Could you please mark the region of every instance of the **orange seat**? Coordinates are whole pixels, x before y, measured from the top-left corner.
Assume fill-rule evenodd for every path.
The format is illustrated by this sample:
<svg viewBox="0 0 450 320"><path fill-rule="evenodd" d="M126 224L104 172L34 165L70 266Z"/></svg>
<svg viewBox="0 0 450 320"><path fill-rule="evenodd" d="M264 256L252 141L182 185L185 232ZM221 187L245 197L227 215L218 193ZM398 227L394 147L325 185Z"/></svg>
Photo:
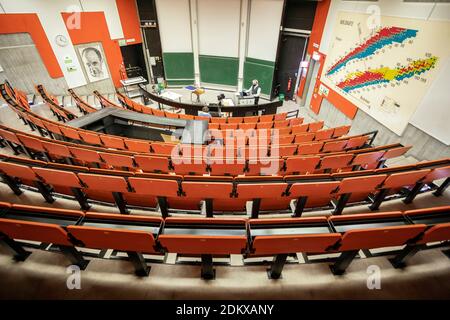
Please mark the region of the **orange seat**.
<svg viewBox="0 0 450 320"><path fill-rule="evenodd" d="M347 126L343 126L337 127L334 129L333 135L332 138L339 137L346 135L350 130L350 126L348 124Z"/></svg>
<svg viewBox="0 0 450 320"><path fill-rule="evenodd" d="M227 123L230 124L238 124L243 122L243 117L228 117L227 119Z"/></svg>
<svg viewBox="0 0 450 320"><path fill-rule="evenodd" d="M289 120L289 124L290 126L294 126L301 125L303 123L304 119L302 118L293 118L295 119L291 119Z"/></svg>
<svg viewBox="0 0 450 320"><path fill-rule="evenodd" d="M347 145L346 144L346 149L354 149L361 148L367 141L368 140L368 136L360 136L362 137L357 137L351 138L349 139Z"/></svg>
<svg viewBox="0 0 450 320"><path fill-rule="evenodd" d="M269 122L273 122L274 116L275 115L263 115L259 116L259 122L265 122L265 123Z"/></svg>
<svg viewBox="0 0 450 320"><path fill-rule="evenodd" d="M278 133L279 136L290 135L291 135L292 128L290 127L277 127L279 128L274 128L270 130L272 135L276 135Z"/></svg>
<svg viewBox="0 0 450 320"><path fill-rule="evenodd" d="M385 189L394 189L413 185L419 181L427 175L432 170L426 169L421 170L413 171L406 172L394 173L388 176L384 182L382 188Z"/></svg>
<svg viewBox="0 0 450 320"><path fill-rule="evenodd" d="M183 163L183 161L172 161L173 169L175 173L183 175L190 175L188 174L201 175L207 173L207 162L200 159L199 163L197 163L197 161L192 158L193 159L188 159L188 163Z"/></svg>
<svg viewBox="0 0 450 320"><path fill-rule="evenodd" d="M43 121L43 124L47 131L54 133L54 134L63 135L63 134L60 129L58 125L50 122L51 121Z"/></svg>
<svg viewBox="0 0 450 320"><path fill-rule="evenodd" d="M125 144L123 139L121 138L105 135L101 135L100 138L105 147L110 148L117 149L121 149L121 150L125 149Z"/></svg>
<svg viewBox="0 0 450 320"><path fill-rule="evenodd" d="M256 129L269 129L273 127L273 122L262 122L262 121L256 124Z"/></svg>
<svg viewBox="0 0 450 320"><path fill-rule="evenodd" d="M300 155L316 154L319 153L323 146L323 142L314 142L316 143L304 144L300 144L298 147L297 154Z"/></svg>
<svg viewBox="0 0 450 320"><path fill-rule="evenodd" d="M164 113L165 117L174 119L178 119L178 117L179 119L178 114L170 112L165 111Z"/></svg>
<svg viewBox="0 0 450 320"><path fill-rule="evenodd" d="M18 139L23 143L20 143L26 147L27 148L36 151L42 152L46 152L46 151L41 141L41 140L34 138L30 136L19 134L17 134Z"/></svg>
<svg viewBox="0 0 450 320"><path fill-rule="evenodd" d="M322 152L334 152L343 151L348 141L346 140L339 140L341 141L337 141L325 142L323 147Z"/></svg>
<svg viewBox="0 0 450 320"><path fill-rule="evenodd" d="M245 122L241 124L239 124L239 129L246 130L251 130L256 128L256 123L252 123Z"/></svg>
<svg viewBox="0 0 450 320"><path fill-rule="evenodd" d="M412 146L404 146L402 147L394 148L386 150L386 151L384 154L382 159L385 160L401 156L403 155L410 150Z"/></svg>
<svg viewBox="0 0 450 320"><path fill-rule="evenodd" d="M293 143L295 136L287 135L285 136L273 136L272 139L272 144L279 145L285 145ZM278 137L278 141L276 141L277 139Z"/></svg>
<svg viewBox="0 0 450 320"><path fill-rule="evenodd" d="M257 123L259 119L259 117L257 116L248 116L243 118L245 124L246 123Z"/></svg>
<svg viewBox="0 0 450 320"><path fill-rule="evenodd" d="M334 131L334 129L333 128L329 129L319 130L315 132L315 140L318 141L324 140L331 139L332 135Z"/></svg>
<svg viewBox="0 0 450 320"><path fill-rule="evenodd" d="M450 166L447 166L443 167L437 168L430 170L432 171L428 173L422 181L422 182L426 183L430 183L436 181L434 180L438 180L450 177Z"/></svg>
<svg viewBox="0 0 450 320"><path fill-rule="evenodd" d="M215 123L217 124L226 123L227 119L226 118L216 117L212 117L210 121L210 123Z"/></svg>
<svg viewBox="0 0 450 320"><path fill-rule="evenodd" d="M224 160L223 163L216 163L212 162L210 165L211 170L210 174L213 175L231 175L235 176L236 175L240 175L244 173L245 163L236 163L236 161L233 161L233 163L226 163L226 160Z"/></svg>
<svg viewBox="0 0 450 320"><path fill-rule="evenodd" d="M388 177L384 174L382 175L362 176L345 178L341 180L337 194L338 195L353 193L355 194L362 193L367 197L367 195L373 192L382 185L383 181Z"/></svg>
<svg viewBox="0 0 450 320"><path fill-rule="evenodd" d="M208 125L208 129L219 129L220 127L220 123L211 123Z"/></svg>
<svg viewBox="0 0 450 320"><path fill-rule="evenodd" d="M248 163L248 170L245 174L250 176L255 175L271 175L278 174L282 169L284 164L284 160L279 158L259 158L257 159L250 159Z"/></svg>
<svg viewBox="0 0 450 320"><path fill-rule="evenodd" d="M114 192L124 192L124 193L128 192L128 187L127 183L123 177L115 176L110 176L94 174L79 173L78 176L79 178L87 188L95 190L107 191Z"/></svg>
<svg viewBox="0 0 450 320"><path fill-rule="evenodd" d="M23 179L30 181L34 181L38 179L32 169L28 166L5 162L0 162L0 171L8 176L12 177L16 177L22 179Z"/></svg>
<svg viewBox="0 0 450 320"><path fill-rule="evenodd" d="M99 155L104 162L109 166L113 167L117 167L122 168L120 167L130 168L134 168L134 164L133 157L125 155L116 154L110 153L106 153L100 152Z"/></svg>
<svg viewBox="0 0 450 320"><path fill-rule="evenodd" d="M79 134L80 136L83 141L89 144L98 145L102 145L102 143L99 135L95 133L90 133L85 131L81 131L80 129Z"/></svg>
<svg viewBox="0 0 450 320"><path fill-rule="evenodd" d="M166 197L178 197L179 188L177 180L159 179L145 178L130 177L128 180L132 188L136 194L148 195Z"/></svg>
<svg viewBox="0 0 450 320"><path fill-rule="evenodd" d="M164 157L149 156L141 155L136 155L135 154L134 159L137 165L142 171L147 172L161 172L166 173L168 172L169 162L168 158Z"/></svg>
<svg viewBox="0 0 450 320"><path fill-rule="evenodd" d="M200 182L182 181L182 189L184 196L189 198L212 199L227 199L231 198L231 194L233 189L233 183L217 182Z"/></svg>
<svg viewBox="0 0 450 320"><path fill-rule="evenodd" d="M124 139L125 144L127 149L134 152L149 153L150 151L150 143L146 141L140 141L136 140Z"/></svg>
<svg viewBox="0 0 450 320"><path fill-rule="evenodd" d="M287 116L287 113L281 113L279 114L275 114L274 119L274 121L281 121L286 120Z"/></svg>
<svg viewBox="0 0 450 320"><path fill-rule="evenodd" d="M297 134L296 133L294 142L297 143L302 143L309 142L313 140L315 136L315 133L300 133L302 134Z"/></svg>
<svg viewBox="0 0 450 320"><path fill-rule="evenodd" d="M321 129L323 128L324 122L322 121L318 121L320 122L313 122L309 124L308 131L311 132L316 132Z"/></svg>
<svg viewBox="0 0 450 320"><path fill-rule="evenodd" d="M297 150L297 145L282 145L278 146L276 145L271 147L271 155L273 156L276 154L277 154L281 157L291 156L295 154ZM278 149L278 153L276 153L275 154L275 149Z"/></svg>
<svg viewBox="0 0 450 320"><path fill-rule="evenodd" d="M88 149L84 149L72 147L68 147L71 153L75 159L80 160L84 162L98 163L102 162L100 157L98 153L95 151Z"/></svg>
<svg viewBox="0 0 450 320"><path fill-rule="evenodd" d="M318 164L319 164L320 158L319 156L311 156L309 157L288 157L286 160L286 174L290 174L297 173L301 174L312 173L314 172Z"/></svg>
<svg viewBox="0 0 450 320"><path fill-rule="evenodd" d="M82 140L79 134L79 131L75 129L71 128L67 126L59 126L59 128L62 134L63 135L68 138L76 140Z"/></svg>
<svg viewBox="0 0 450 320"><path fill-rule="evenodd" d="M85 218L101 222L101 220L109 221L109 223L117 222L118 224L123 223L120 227L114 228L86 226L81 225L71 226L67 228L71 235L82 242L86 248L111 249L129 252L152 253L157 253L155 249L156 245L154 236L152 232L144 230L133 230L133 224L139 225L147 223L158 225L162 225L162 219L157 217L132 216L128 216L98 213L88 213ZM132 226L127 227L128 224Z"/></svg>
<svg viewBox="0 0 450 320"><path fill-rule="evenodd" d="M63 186L73 188L83 188L76 174L73 172L43 168L37 167L33 167L32 170L46 183L50 185L57 186Z"/></svg>
<svg viewBox="0 0 450 320"><path fill-rule="evenodd" d="M164 111L157 109L152 109L153 116L154 115L160 117L165 117L165 115Z"/></svg>
<svg viewBox="0 0 450 320"><path fill-rule="evenodd" d="M296 134L306 133L308 130L309 125L307 122L306 124L302 124L298 125L292 127L292 134L298 135Z"/></svg>
<svg viewBox="0 0 450 320"><path fill-rule="evenodd" d="M237 188L237 198L242 199L249 199L278 198L282 197L287 187L287 183L238 183Z"/></svg>
<svg viewBox="0 0 450 320"><path fill-rule="evenodd" d="M220 124L220 129L223 130L234 130L238 129L238 125L242 122L230 122L232 123ZM233 119L232 117L231 119Z"/></svg>
<svg viewBox="0 0 450 320"><path fill-rule="evenodd" d="M171 156L172 154L172 152L177 153L178 147L178 145L176 144L171 144L157 143L153 143L152 142L151 147L154 153L164 155Z"/></svg>
<svg viewBox="0 0 450 320"><path fill-rule="evenodd" d="M423 236L420 240L415 243L420 244L424 244L433 242L448 241L450 240L450 223L442 223L444 224L439 224L432 227L426 231L425 232Z"/></svg>
<svg viewBox="0 0 450 320"><path fill-rule="evenodd" d="M307 182L295 183L291 186L289 190L288 197L292 199L307 198L306 201L303 205L306 207L318 207L328 205L333 197L334 193L337 189L340 183L337 181L327 181L323 182ZM297 213L301 214L301 210Z"/></svg>
<svg viewBox="0 0 450 320"><path fill-rule="evenodd" d="M368 165L377 163L382 157L385 152L386 151L374 151L376 152L372 152L357 154L355 157L352 161L351 165L356 166L361 166L364 168Z"/></svg>
<svg viewBox="0 0 450 320"><path fill-rule="evenodd" d="M68 147L62 144L59 144L46 141L42 141L42 144L47 153L54 156L62 157L71 158L72 156Z"/></svg>
<svg viewBox="0 0 450 320"><path fill-rule="evenodd" d="M289 120L282 120L278 121L274 121L274 128L284 128L289 126Z"/></svg>
<svg viewBox="0 0 450 320"><path fill-rule="evenodd" d="M22 143L15 134L6 130L2 129L0 129L0 137L1 137L7 141L20 145L22 145Z"/></svg>
<svg viewBox="0 0 450 320"><path fill-rule="evenodd" d="M333 170L347 167L350 163L354 155L350 154L344 154L342 155L337 155L327 156L323 157L319 166L320 171L321 170Z"/></svg>
<svg viewBox="0 0 450 320"><path fill-rule="evenodd" d="M246 235L220 235L166 234L163 232L158 238L158 240L165 251L182 254L188 254L203 255L207 254L214 255L221 255L240 254L244 252L247 246L247 239ZM170 217L165 220L165 229L173 225L184 229L188 229L190 225L195 225L196 228L213 229L218 229L225 226L226 230L232 227L245 230L245 219L225 219L217 218L211 219L189 218L178 218Z"/></svg>

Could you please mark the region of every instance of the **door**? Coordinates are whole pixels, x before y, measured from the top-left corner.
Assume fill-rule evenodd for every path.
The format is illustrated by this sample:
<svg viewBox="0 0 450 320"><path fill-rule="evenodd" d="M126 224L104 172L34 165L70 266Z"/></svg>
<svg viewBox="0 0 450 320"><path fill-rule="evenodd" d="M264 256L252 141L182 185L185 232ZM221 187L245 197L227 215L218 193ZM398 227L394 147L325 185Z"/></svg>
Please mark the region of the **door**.
<svg viewBox="0 0 450 320"><path fill-rule="evenodd" d="M275 72L275 94L280 93L284 94L286 99L293 99L295 92L295 88L297 81L300 63L302 61L305 50L305 47L308 39L300 35L287 33L282 33L280 40L280 50L278 63Z"/></svg>

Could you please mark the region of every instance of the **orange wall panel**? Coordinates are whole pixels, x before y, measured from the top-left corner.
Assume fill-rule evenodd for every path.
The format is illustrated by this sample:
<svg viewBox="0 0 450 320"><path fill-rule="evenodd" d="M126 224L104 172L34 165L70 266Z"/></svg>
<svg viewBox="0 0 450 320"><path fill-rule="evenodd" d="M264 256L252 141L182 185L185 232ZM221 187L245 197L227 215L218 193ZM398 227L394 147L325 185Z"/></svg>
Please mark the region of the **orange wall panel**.
<svg viewBox="0 0 450 320"><path fill-rule="evenodd" d="M105 17L103 12L81 12L81 29L68 29L71 40L74 45L95 42L101 42L104 50L111 77L115 87L121 87L120 78L121 80L120 72L123 61L120 48L118 41L110 39L110 36ZM72 13L62 13L63 18L66 23L71 14Z"/></svg>
<svg viewBox="0 0 450 320"><path fill-rule="evenodd" d="M135 0L116 0L116 3L125 39L128 40L134 39L134 41L127 42L127 44L133 44L142 43L140 28L140 24Z"/></svg>
<svg viewBox="0 0 450 320"><path fill-rule="evenodd" d="M37 14L0 14L0 34L29 33L38 51L51 78L58 78L63 77L63 74L56 57L38 17Z"/></svg>

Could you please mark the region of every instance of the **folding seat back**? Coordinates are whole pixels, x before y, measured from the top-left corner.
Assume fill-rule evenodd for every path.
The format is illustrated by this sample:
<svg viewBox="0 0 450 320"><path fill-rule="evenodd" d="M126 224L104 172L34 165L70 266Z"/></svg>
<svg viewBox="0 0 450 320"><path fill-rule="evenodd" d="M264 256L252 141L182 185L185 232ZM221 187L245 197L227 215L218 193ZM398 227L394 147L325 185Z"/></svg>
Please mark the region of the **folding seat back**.
<svg viewBox="0 0 450 320"><path fill-rule="evenodd" d="M46 183L50 185L57 186L62 186L74 188L83 188L76 174L73 172L43 168L37 167L33 167L32 170Z"/></svg>
<svg viewBox="0 0 450 320"><path fill-rule="evenodd" d="M227 163L224 159L221 164L213 161L210 165L211 170L210 174L213 175L234 175L232 176L240 175L244 174L244 170L246 165L242 162L238 164L235 160L231 163Z"/></svg>
<svg viewBox="0 0 450 320"><path fill-rule="evenodd" d="M300 133L295 135L295 139L294 142L297 143L302 143L309 142L313 140L315 136L315 133Z"/></svg>
<svg viewBox="0 0 450 320"><path fill-rule="evenodd" d="M257 123L259 119L259 117L257 116L248 116L243 118L245 124L246 123Z"/></svg>
<svg viewBox="0 0 450 320"><path fill-rule="evenodd" d="M274 116L275 115L263 115L259 116L259 122L273 122Z"/></svg>
<svg viewBox="0 0 450 320"><path fill-rule="evenodd" d="M220 232L220 228L231 229L245 230L245 219L226 219L214 218L215 219L174 218L170 217L165 220L165 225L163 233L158 238L158 240L165 251L174 253L200 255L206 254L217 255L221 255L240 254L244 252L247 246L247 238L244 231L244 235L228 235L225 233L222 235L208 235L207 232L200 232L197 234L166 234L166 229L172 225L175 227L185 229L196 229L200 230L205 229L210 229L218 230L215 232Z"/></svg>
<svg viewBox="0 0 450 320"><path fill-rule="evenodd" d="M242 122L230 122L232 123L220 124L220 129L223 130L237 130L239 125ZM231 119L233 119L232 117Z"/></svg>
<svg viewBox="0 0 450 320"><path fill-rule="evenodd" d="M166 116L165 115L164 111L156 109L153 109L152 111L154 116L162 117Z"/></svg>
<svg viewBox="0 0 450 320"><path fill-rule="evenodd" d="M59 126L60 132L61 130L62 135L68 138L76 140L82 140L79 134L79 131L75 129L71 128L67 126Z"/></svg>
<svg viewBox="0 0 450 320"><path fill-rule="evenodd" d="M338 140L340 141L335 141L325 142L323 147L322 152L336 152L343 151L348 141L346 140Z"/></svg>
<svg viewBox="0 0 450 320"><path fill-rule="evenodd" d="M352 161L351 165L357 166L355 165L357 165L365 167L367 165L374 164L378 163L381 158L383 157L384 151L377 151L373 152L370 152L358 154L355 157Z"/></svg>
<svg viewBox="0 0 450 320"><path fill-rule="evenodd" d="M319 153L323 146L323 142L315 142L313 143L306 143L298 145L297 154L300 155L316 154Z"/></svg>
<svg viewBox="0 0 450 320"><path fill-rule="evenodd" d="M142 141L127 139L125 137L124 141L127 149L134 152L146 153L150 153L150 143L146 141Z"/></svg>
<svg viewBox="0 0 450 320"><path fill-rule="evenodd" d="M139 229L135 229L134 224L139 225L150 223L158 225L162 224L162 219L155 217L133 216L120 216L112 214L99 214L89 213L85 216L90 219L95 219L100 222L104 219L106 223L118 223L121 228L88 226L81 225L73 226L68 226L67 230L72 236L83 243L85 247L100 249L113 249L128 252L151 253L156 253L156 244L154 234L149 230L143 230L142 225ZM123 225L119 222L122 221Z"/></svg>
<svg viewBox="0 0 450 320"><path fill-rule="evenodd" d="M136 155L135 154L134 159L137 165L142 171L147 172L161 172L165 173L168 172L169 168L169 162L168 158L164 157L149 156L141 155Z"/></svg>
<svg viewBox="0 0 450 320"><path fill-rule="evenodd" d="M260 122L256 124L256 128L259 129L271 129L273 126L273 122Z"/></svg>
<svg viewBox="0 0 450 320"><path fill-rule="evenodd" d="M63 135L61 131L59 126L58 125L53 123L49 121L45 121L43 122L45 129L46 127L47 131L54 133L54 134Z"/></svg>
<svg viewBox="0 0 450 320"><path fill-rule="evenodd" d="M129 177L128 180L130 185L135 193L139 194L156 196L169 197L177 197L179 192L179 187L177 181L172 179L159 179L145 178Z"/></svg>
<svg viewBox="0 0 450 320"><path fill-rule="evenodd" d="M189 174L198 175L202 175L207 173L207 161L204 159L199 158L198 160L194 159L195 158L191 158L186 162L184 162L184 161L180 163L176 161L173 161L175 159L172 159L172 164L174 172L178 174L185 175L191 175Z"/></svg>
<svg viewBox="0 0 450 320"><path fill-rule="evenodd" d="M178 119L178 117L179 119L178 114L170 112L165 111L165 113L164 111L165 117L174 119Z"/></svg>
<svg viewBox="0 0 450 320"><path fill-rule="evenodd" d="M292 130L291 127L277 127L279 128L274 128L270 130L270 131L272 135L276 135L278 133L279 136L290 135Z"/></svg>
<svg viewBox="0 0 450 320"><path fill-rule="evenodd" d="M256 122L245 122L240 124L239 125L239 129L246 130L255 129L256 127Z"/></svg>
<svg viewBox="0 0 450 320"><path fill-rule="evenodd" d="M20 143L26 147L27 148L36 151L44 152L46 151L41 141L41 140L38 139L30 136L19 134L17 134L18 139L23 143Z"/></svg>
<svg viewBox="0 0 450 320"><path fill-rule="evenodd" d="M79 160L85 162L98 163L102 162L102 161L99 155L96 151L88 149L77 148L73 147L69 147L69 149L71 153L76 160Z"/></svg>
<svg viewBox="0 0 450 320"><path fill-rule="evenodd" d="M185 120L194 120L194 116L193 115L183 114L179 114L179 118Z"/></svg>
<svg viewBox="0 0 450 320"><path fill-rule="evenodd" d="M99 154L102 160L108 165L112 167L117 167L122 168L120 167L130 168L134 168L134 162L133 157L130 156L111 153L106 153L100 152Z"/></svg>
<svg viewBox="0 0 450 320"><path fill-rule="evenodd" d="M424 232L424 234L421 239L417 241L417 244L424 244L434 242L449 241L450 239L450 223L441 223L443 224L438 224L433 226Z"/></svg>
<svg viewBox="0 0 450 320"><path fill-rule="evenodd" d="M273 145L271 148L271 155L276 155L275 150L278 149L278 155L281 157L292 156L296 153L297 149L297 145Z"/></svg>
<svg viewBox="0 0 450 320"><path fill-rule="evenodd" d="M230 124L235 124L242 123L243 121L243 117L228 117L227 119L227 123Z"/></svg>
<svg viewBox="0 0 450 320"><path fill-rule="evenodd" d="M279 114L275 114L274 119L274 121L281 121L286 120L287 116L287 113L281 113Z"/></svg>
<svg viewBox="0 0 450 320"><path fill-rule="evenodd" d="M274 121L274 128L284 128L289 126L289 120L281 120L277 121Z"/></svg>
<svg viewBox="0 0 450 320"><path fill-rule="evenodd" d="M361 137L357 137L351 138L349 139L347 145L346 144L346 149L354 149L361 148L367 142L368 138L368 136L359 136Z"/></svg>
<svg viewBox="0 0 450 320"><path fill-rule="evenodd" d="M304 119L302 118L293 118L295 119L291 119L289 120L289 124L290 126L294 126L301 125L303 123Z"/></svg>
<svg viewBox="0 0 450 320"><path fill-rule="evenodd" d="M233 188L233 183L217 182L199 182L183 181L182 184L182 189L183 195L189 198L210 199L229 199L231 196Z"/></svg>
<svg viewBox="0 0 450 320"><path fill-rule="evenodd" d="M1 136L4 140L20 145L22 145L22 143L18 138L15 133L7 131L8 130L0 129L0 138Z"/></svg>
<svg viewBox="0 0 450 320"><path fill-rule="evenodd" d="M104 191L116 192L120 192L124 193L128 192L128 187L127 183L123 177L115 176L109 176L105 175L93 174L79 173L78 176L84 185L86 185L88 189Z"/></svg>
<svg viewBox="0 0 450 320"><path fill-rule="evenodd" d="M382 248L387 247L400 246L405 244L410 240L416 237L425 230L426 226L424 225L407 225L403 226L397 226L378 228L373 228L350 230L344 233L338 251L347 251L363 249ZM329 219L335 218L334 216Z"/></svg>
<svg viewBox="0 0 450 320"><path fill-rule="evenodd" d="M287 187L287 183L238 183L237 188L237 197L243 199L268 198L278 198L283 196L285 192Z"/></svg>
<svg viewBox="0 0 450 320"><path fill-rule="evenodd" d="M344 178L341 182L338 189L337 193L338 195L351 193L352 195L351 200L356 200L356 198L360 199L365 198L371 193L375 191L378 187L382 185L383 181L386 179L387 175L375 175L371 176L361 176L348 178Z"/></svg>
<svg viewBox="0 0 450 320"><path fill-rule="evenodd" d="M324 140L331 139L332 135L334 131L334 129L332 128L328 129L325 129L316 131L315 134L315 140L318 141Z"/></svg>
<svg viewBox="0 0 450 320"><path fill-rule="evenodd" d="M210 121L210 123L226 123L227 119L226 118L216 117L212 117Z"/></svg>
<svg viewBox="0 0 450 320"><path fill-rule="evenodd" d="M142 113L146 114L153 115L153 109L149 107L143 107L142 109Z"/></svg>
<svg viewBox="0 0 450 320"><path fill-rule="evenodd" d="M105 147L110 148L123 150L125 147L124 140L121 138L111 136L107 135L100 135L101 142L102 142Z"/></svg>
<svg viewBox="0 0 450 320"><path fill-rule="evenodd" d="M394 173L388 176L384 182L382 188L385 189L394 189L414 185L427 175L430 171L428 168L423 170L412 171L406 172Z"/></svg>
<svg viewBox="0 0 450 320"><path fill-rule="evenodd" d="M0 162L0 173L3 173L7 175L7 176L14 177L30 181L38 180L35 174L31 168L27 166L12 163L4 162Z"/></svg>
<svg viewBox="0 0 450 320"><path fill-rule="evenodd" d="M54 143L46 141L42 141L42 144L46 152L54 156L70 158L72 157L72 155L69 150L69 148L65 145L57 143Z"/></svg>
<svg viewBox="0 0 450 320"><path fill-rule="evenodd" d="M155 154L170 156L173 154L178 154L178 152L179 148L177 144L161 143L152 143L151 146L152 149Z"/></svg>
<svg viewBox="0 0 450 320"><path fill-rule="evenodd" d="M90 133L85 131L80 130L79 133L80 136L83 141L89 144L96 145L102 145L102 143L98 134L94 133Z"/></svg>
<svg viewBox="0 0 450 320"><path fill-rule="evenodd" d="M277 139L274 137L272 137L272 144L281 145L287 145L293 143L295 136L287 135L285 136L278 136L278 139Z"/></svg>
<svg viewBox="0 0 450 320"><path fill-rule="evenodd" d="M292 134L297 134L306 133L308 130L309 125L307 122L306 124L302 124L298 125L292 127Z"/></svg>
<svg viewBox="0 0 450 320"><path fill-rule="evenodd" d="M333 194L337 190L340 183L339 181L325 181L323 182L311 182L293 183L289 190L289 197L292 198L308 197L309 198L322 197L331 198L331 194Z"/></svg>
<svg viewBox="0 0 450 320"><path fill-rule="evenodd" d="M351 154L344 154L340 155L336 155L328 156L323 157L320 164L319 169L325 169L325 170L329 169L333 170L347 167L351 162L353 155Z"/></svg>
<svg viewBox="0 0 450 320"><path fill-rule="evenodd" d="M343 126L337 127L334 129L333 135L332 138L339 137L346 135L350 131L350 127L348 124L347 126Z"/></svg>
<svg viewBox="0 0 450 320"><path fill-rule="evenodd" d="M390 159L404 155L404 154L410 150L412 146L401 146L403 147L394 148L386 150L385 154L384 154L382 159L385 160Z"/></svg>
<svg viewBox="0 0 450 320"><path fill-rule="evenodd" d="M316 132L321 129L323 128L324 122L322 121L318 121L320 122L313 122L309 124L308 131L311 132Z"/></svg>
<svg viewBox="0 0 450 320"><path fill-rule="evenodd" d="M436 168L431 170L425 177L422 182L426 183L430 183L436 180L443 179L450 177L450 166L446 166L444 167Z"/></svg>
<svg viewBox="0 0 450 320"><path fill-rule="evenodd" d="M208 129L212 130L210 129L219 129L220 127L220 123L209 123L208 128Z"/></svg>
<svg viewBox="0 0 450 320"><path fill-rule="evenodd" d="M296 157L288 157L286 160L286 174L290 174L298 172L298 173L303 174L310 173L314 172L316 168L320 161L320 157L319 156L315 156L303 157L298 156Z"/></svg>
<svg viewBox="0 0 450 320"><path fill-rule="evenodd" d="M55 224L34 222L0 218L0 233L2 233L13 239L17 239L35 241L46 243L51 243L59 245L74 246L69 240L67 232L60 226Z"/></svg>

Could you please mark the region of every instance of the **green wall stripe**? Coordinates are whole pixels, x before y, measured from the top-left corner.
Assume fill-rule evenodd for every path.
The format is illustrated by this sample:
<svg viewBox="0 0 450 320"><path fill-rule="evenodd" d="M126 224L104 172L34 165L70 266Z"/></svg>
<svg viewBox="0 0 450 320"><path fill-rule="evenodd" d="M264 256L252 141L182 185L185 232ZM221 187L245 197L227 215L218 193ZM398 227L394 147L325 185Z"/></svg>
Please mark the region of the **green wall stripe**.
<svg viewBox="0 0 450 320"><path fill-rule="evenodd" d="M253 79L257 79L261 88L261 92L264 94L271 95L272 84L274 71L274 62L270 62L273 65L257 63L253 62L257 59L246 58L246 60L244 63L244 82L243 84L245 89L249 88ZM264 61L263 59L258 61Z"/></svg>
<svg viewBox="0 0 450 320"><path fill-rule="evenodd" d="M262 65L274 67L275 66L275 62L273 61L262 60L254 58L248 57L247 58L246 56L245 61L251 63L260 64Z"/></svg>
<svg viewBox="0 0 450 320"><path fill-rule="evenodd" d="M163 60L166 79L194 79L194 57L192 52L164 52L163 55Z"/></svg>
<svg viewBox="0 0 450 320"><path fill-rule="evenodd" d="M238 81L237 82L239 63L239 59L232 57L215 56L203 55L199 55L200 76L202 82L217 84L229 85L236 86Z"/></svg>

